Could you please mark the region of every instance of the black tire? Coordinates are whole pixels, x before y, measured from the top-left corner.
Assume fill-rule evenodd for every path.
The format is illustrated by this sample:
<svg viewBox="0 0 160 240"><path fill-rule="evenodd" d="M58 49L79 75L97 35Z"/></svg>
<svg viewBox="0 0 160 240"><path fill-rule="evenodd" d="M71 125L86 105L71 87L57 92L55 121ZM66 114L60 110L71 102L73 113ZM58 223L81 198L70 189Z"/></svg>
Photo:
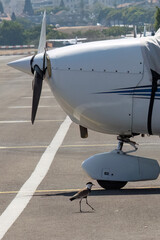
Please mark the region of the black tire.
<svg viewBox="0 0 160 240"><path fill-rule="evenodd" d="M108 190L115 189L120 189L124 187L127 183L127 181L109 181L101 180L97 180L98 184L103 188Z"/></svg>

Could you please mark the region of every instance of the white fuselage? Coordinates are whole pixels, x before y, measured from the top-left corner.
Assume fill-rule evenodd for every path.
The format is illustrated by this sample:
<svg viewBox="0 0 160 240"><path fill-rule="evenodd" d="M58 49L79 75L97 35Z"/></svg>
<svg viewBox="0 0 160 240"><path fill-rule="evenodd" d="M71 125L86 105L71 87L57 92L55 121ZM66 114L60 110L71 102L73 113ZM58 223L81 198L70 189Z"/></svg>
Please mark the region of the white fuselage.
<svg viewBox="0 0 160 240"><path fill-rule="evenodd" d="M122 135L130 135L133 133L147 133L147 120L149 104L149 98L144 98L141 93L146 91L142 86L150 85L150 95L151 93L151 75L144 64L141 48L141 44L139 39L103 41L88 43L56 49L48 52L52 68L52 76L48 80L52 90L59 103L64 110L70 117L76 123L90 129L101 132ZM155 100L153 115L153 134L160 134L160 113L159 100ZM138 89L142 87L143 91ZM138 94L139 90L141 94Z"/></svg>
<svg viewBox="0 0 160 240"><path fill-rule="evenodd" d="M152 105L152 111L150 111L150 121L149 118L149 108L151 105L151 98L153 78L151 73L151 69L155 71L158 75L160 71L160 36L154 37L138 39L122 39L79 44L52 50L47 52L47 60L44 65L48 68L45 79L47 80L57 100L61 106L74 122L82 126L99 132L120 135L125 135L129 136L140 133L145 134L149 133L149 126L153 132L150 134L160 135L160 98L159 79L157 82L157 86ZM41 70L43 69L44 53L40 53L33 57L28 57L8 64L26 73L31 74L31 64L33 69L37 65Z"/></svg>

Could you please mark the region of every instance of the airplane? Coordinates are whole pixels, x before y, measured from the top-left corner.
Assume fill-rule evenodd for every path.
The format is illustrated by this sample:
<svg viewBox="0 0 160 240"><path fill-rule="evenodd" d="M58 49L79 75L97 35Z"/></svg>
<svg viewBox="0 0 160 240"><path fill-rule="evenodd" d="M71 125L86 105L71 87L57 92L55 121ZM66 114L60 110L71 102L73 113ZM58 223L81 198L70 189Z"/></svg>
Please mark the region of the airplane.
<svg viewBox="0 0 160 240"><path fill-rule="evenodd" d="M132 155L128 152L123 151L123 144L130 144L134 151L138 150L136 142L130 139L139 135L160 135L160 66L159 62L160 44L160 35L156 35L152 37L111 40L93 42L74 45L47 51L45 46L46 44L46 12L44 14L38 51L36 55L27 57L8 63L8 65L34 77L33 86L33 96L31 120L34 123L41 93L43 80L48 83L55 97L62 108L71 119L74 122L80 126L80 136L85 139L88 135L88 129L105 134L112 134L117 136L118 144L117 148L110 152L106 152L94 155L83 161L82 167L90 177L98 182L100 186L106 189L119 189L125 186L128 182L136 181L153 180L158 178L160 171L159 163L154 159Z"/></svg>
<svg viewBox="0 0 160 240"><path fill-rule="evenodd" d="M83 42L81 41L85 41L88 39L86 38L80 38L76 37L75 39L50 39L46 41L49 43L60 42L65 46L79 44Z"/></svg>

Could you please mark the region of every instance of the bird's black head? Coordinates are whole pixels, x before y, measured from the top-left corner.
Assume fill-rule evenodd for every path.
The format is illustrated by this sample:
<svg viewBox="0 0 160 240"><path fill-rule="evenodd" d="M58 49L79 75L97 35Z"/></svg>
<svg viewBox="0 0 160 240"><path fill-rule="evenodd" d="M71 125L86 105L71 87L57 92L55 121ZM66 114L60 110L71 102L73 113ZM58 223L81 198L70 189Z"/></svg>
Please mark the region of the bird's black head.
<svg viewBox="0 0 160 240"><path fill-rule="evenodd" d="M88 182L86 185L86 188L91 190L91 189L94 184L92 182Z"/></svg>
<svg viewBox="0 0 160 240"><path fill-rule="evenodd" d="M94 184L92 182L88 182L88 183L85 184L87 185L89 184L92 185Z"/></svg>

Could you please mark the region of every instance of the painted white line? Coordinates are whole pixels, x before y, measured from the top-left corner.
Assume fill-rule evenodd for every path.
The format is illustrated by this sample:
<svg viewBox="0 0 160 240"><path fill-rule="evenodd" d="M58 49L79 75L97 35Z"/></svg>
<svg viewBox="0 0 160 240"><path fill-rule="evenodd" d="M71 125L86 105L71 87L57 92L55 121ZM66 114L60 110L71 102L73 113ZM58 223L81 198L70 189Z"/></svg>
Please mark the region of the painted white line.
<svg viewBox="0 0 160 240"><path fill-rule="evenodd" d="M46 175L54 159L55 155L56 154L64 139L68 131L71 124L71 120L67 116L65 120L63 123L62 123L55 136L50 144L42 156L36 167L34 171L30 177L24 184L21 188L16 196L5 210L0 217L0 239L4 238L3 237L12 225L20 215L23 211L31 199L34 193L39 185Z"/></svg>
<svg viewBox="0 0 160 240"><path fill-rule="evenodd" d="M65 148L76 147L74 148L79 147L108 147L113 146L113 147L118 145L114 143L106 144L108 143L104 144L106 143L102 144L81 144L75 145L77 144L69 145L62 145L61 147ZM149 143L141 143L137 146L147 146L152 145L159 146L160 144L160 143L151 142Z"/></svg>
<svg viewBox="0 0 160 240"><path fill-rule="evenodd" d="M7 107L10 109L31 109L31 106L9 106L11 107ZM56 104L55 106L47 105L45 106L41 105L37 107L40 108L54 108L58 106Z"/></svg>
<svg viewBox="0 0 160 240"><path fill-rule="evenodd" d="M47 146L0 146L0 150L13 149L36 149L43 148L47 148Z"/></svg>
<svg viewBox="0 0 160 240"><path fill-rule="evenodd" d="M41 96L41 99L53 99L55 97L53 96ZM28 97L30 96L26 97L23 97L23 99L32 99L32 97Z"/></svg>
<svg viewBox="0 0 160 240"><path fill-rule="evenodd" d="M11 120L9 121L0 121L0 124L12 124L17 123L15 124L20 123L31 123L31 120ZM48 122L46 123L51 122L63 122L63 120L59 119L61 120L36 120L36 122L42 122L40 123L44 122Z"/></svg>
<svg viewBox="0 0 160 240"><path fill-rule="evenodd" d="M72 145L61 145L61 148L82 148L97 147L110 147L114 146L113 147L117 146L117 144L112 143L114 144L88 144L82 145L84 144ZM13 149L34 149L43 148L47 148L47 146L43 145L31 146L27 145L29 146L26 145L26 146L21 145L23 146L0 146L0 150ZM146 146L150 145L155 146L153 145L158 146L160 145L160 142L159 144L153 143L147 143L149 144L140 144L140 146L144 146L146 145Z"/></svg>
<svg viewBox="0 0 160 240"><path fill-rule="evenodd" d="M51 92L51 90L49 89L43 89L42 92Z"/></svg>

